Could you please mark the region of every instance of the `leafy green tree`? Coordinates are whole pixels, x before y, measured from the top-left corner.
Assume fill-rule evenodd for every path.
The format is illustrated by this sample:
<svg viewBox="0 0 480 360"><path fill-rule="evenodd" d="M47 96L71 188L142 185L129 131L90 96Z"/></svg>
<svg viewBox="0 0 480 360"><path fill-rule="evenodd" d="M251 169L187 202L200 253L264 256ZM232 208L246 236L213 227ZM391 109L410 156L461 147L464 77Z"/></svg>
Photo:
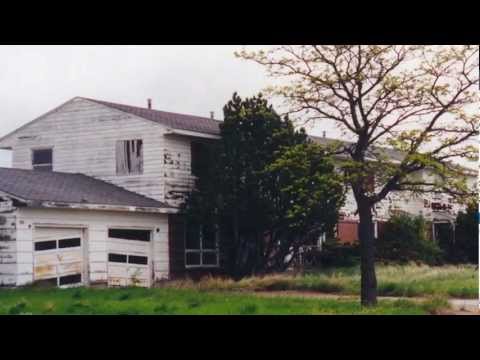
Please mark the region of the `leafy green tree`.
<svg viewBox="0 0 480 360"><path fill-rule="evenodd" d="M478 46L417 46L341 45L335 46L304 45L275 47L266 51L250 52L243 50L236 56L257 62L266 68L269 75L280 80L277 86L271 87L270 94L282 97L290 113L302 115L304 121L334 123L352 143L338 145L338 152L343 155L346 180L352 190L357 205L361 256L361 305L370 306L377 304L377 290L373 212L376 204L393 191L433 192L437 191L448 192L456 196L463 196L473 191L467 185L465 173L450 160L460 158L476 160L479 148L473 141L478 134L479 114ZM405 155L395 163L388 152L380 149L386 145L400 151ZM434 173L436 177L426 178L415 175L426 169ZM376 182L375 190L370 188L368 180L373 174Z"/></svg>
<svg viewBox="0 0 480 360"><path fill-rule="evenodd" d="M478 264L479 240L479 235L478 206L475 202L471 202L466 211L459 213L456 220L455 236L454 247L453 245L454 253L452 256L456 261L463 262L469 262L474 264Z"/></svg>
<svg viewBox="0 0 480 360"><path fill-rule="evenodd" d="M253 274L284 270L301 246L335 224L343 195L343 185L335 174L333 165L320 148L309 143L303 129L296 131L290 119L280 117L261 95L243 100L236 93L224 108L224 122L220 125L221 139L212 146L210 166L199 175L196 188L189 196L184 206L187 221L201 223L214 223L220 233L220 248L225 267L229 274L237 278Z"/></svg>

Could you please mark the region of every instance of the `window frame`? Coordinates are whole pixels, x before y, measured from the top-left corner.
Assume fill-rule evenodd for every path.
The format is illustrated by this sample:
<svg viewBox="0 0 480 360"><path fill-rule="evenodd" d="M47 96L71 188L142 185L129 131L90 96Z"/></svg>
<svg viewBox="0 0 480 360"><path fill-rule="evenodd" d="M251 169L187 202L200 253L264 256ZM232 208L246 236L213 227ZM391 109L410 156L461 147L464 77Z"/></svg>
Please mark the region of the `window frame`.
<svg viewBox="0 0 480 360"><path fill-rule="evenodd" d="M141 138L134 138L132 139L120 139L115 141L115 170L116 176L136 176L143 175L145 171L144 155L145 153L144 148L145 150L145 143L143 139ZM118 147L118 143L123 143L123 145L127 142L136 142L136 146L138 146L138 142L141 142L141 168L139 172L136 172L128 171L124 173L119 172L118 160L119 162L117 151Z"/></svg>
<svg viewBox="0 0 480 360"><path fill-rule="evenodd" d="M215 249L203 249L203 225L199 225L199 249L187 249L187 228L188 224L185 224L184 234L185 254L185 269L200 268L216 268L220 267L220 262L219 239L219 232L217 227L215 230ZM216 264L203 264L203 253L208 253L212 254L212 253L216 255ZM187 254L192 254L190 253L195 253L199 254L200 262L201 263L197 264L190 265L186 262L188 257Z"/></svg>
<svg viewBox="0 0 480 360"><path fill-rule="evenodd" d="M48 147L34 147L30 149L30 161L32 169L33 170L37 170L37 168L44 168L50 166L51 170L48 171L52 172L54 171L54 148L55 147L52 146ZM50 150L51 152L51 163L35 164L34 163L34 153L37 151L44 151L46 150Z"/></svg>

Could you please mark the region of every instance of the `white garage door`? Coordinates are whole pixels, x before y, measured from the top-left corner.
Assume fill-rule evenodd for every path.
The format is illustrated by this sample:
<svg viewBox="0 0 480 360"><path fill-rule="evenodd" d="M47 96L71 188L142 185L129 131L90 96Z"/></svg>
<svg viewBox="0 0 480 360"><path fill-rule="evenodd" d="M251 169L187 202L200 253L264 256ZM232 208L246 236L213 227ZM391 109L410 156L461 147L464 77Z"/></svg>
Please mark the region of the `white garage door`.
<svg viewBox="0 0 480 360"><path fill-rule="evenodd" d="M151 260L151 243L150 239L151 235L150 231L143 230L123 229L110 229L108 241L108 286L136 286L147 287L151 286L152 279Z"/></svg>
<svg viewBox="0 0 480 360"><path fill-rule="evenodd" d="M51 283L53 285L64 287L79 285L84 282L83 241L81 229L58 228L42 228L35 228L34 235L34 281Z"/></svg>

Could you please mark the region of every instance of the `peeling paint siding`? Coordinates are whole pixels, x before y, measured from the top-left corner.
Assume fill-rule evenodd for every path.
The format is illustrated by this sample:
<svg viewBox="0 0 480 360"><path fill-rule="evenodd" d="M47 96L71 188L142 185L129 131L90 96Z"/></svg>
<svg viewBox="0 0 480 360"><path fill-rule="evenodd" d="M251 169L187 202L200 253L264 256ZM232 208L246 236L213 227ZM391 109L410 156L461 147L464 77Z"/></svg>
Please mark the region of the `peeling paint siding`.
<svg viewBox="0 0 480 360"><path fill-rule="evenodd" d="M435 202L447 203L452 205L452 209L444 212L454 216L460 211L464 210L466 207L455 202L450 202L451 197L447 194L415 194L408 191L402 192L392 192L383 200L375 205L375 210L374 217L378 220L384 221L389 219L392 215L392 211L399 210L415 216L421 215L428 221L433 220L435 213L431 207L425 207L424 201L426 200L430 203ZM341 210L347 219L359 221L358 216L355 214L357 208L352 189L348 189L346 197L346 202L344 206ZM467 181L470 187L473 188L476 186L475 177L469 177ZM420 179L423 178L428 180L432 178L426 171L418 175ZM377 192L381 189L377 188Z"/></svg>
<svg viewBox="0 0 480 360"><path fill-rule="evenodd" d="M164 201L173 206L178 206L183 202L185 195L194 185L195 178L191 173L191 143L190 138L174 136L164 136L163 163L163 181L165 198Z"/></svg>
<svg viewBox="0 0 480 360"><path fill-rule="evenodd" d="M8 209L4 206L0 211L0 286L15 285L17 269L16 225L16 210L13 208Z"/></svg>
<svg viewBox="0 0 480 360"><path fill-rule="evenodd" d="M146 214L72 210L40 209L30 209L26 208L20 210L18 215L19 223L18 231L20 243L25 243L20 246L19 251L25 254L18 269L18 278L17 285L27 284L33 280L33 228L35 224L70 226L86 226L86 232L84 242L87 246L89 283L107 282L107 243L109 227L126 227L152 229L159 229L159 232L153 231L153 261L155 273L155 280L160 280L168 278L169 274L168 243L168 216L161 214Z"/></svg>
<svg viewBox="0 0 480 360"><path fill-rule="evenodd" d="M164 133L166 129L161 125L110 109L101 105L80 99L66 105L57 111L13 135L13 167L27 169L31 169L31 148L53 147L53 165L54 171L74 173L82 173L111 182L127 189L155 199L160 201L164 200L163 176L164 172L163 165ZM127 140L129 139L142 139L144 146L144 171L143 175L121 176L116 175L115 145L117 140ZM18 139L24 136L33 136L27 139Z"/></svg>

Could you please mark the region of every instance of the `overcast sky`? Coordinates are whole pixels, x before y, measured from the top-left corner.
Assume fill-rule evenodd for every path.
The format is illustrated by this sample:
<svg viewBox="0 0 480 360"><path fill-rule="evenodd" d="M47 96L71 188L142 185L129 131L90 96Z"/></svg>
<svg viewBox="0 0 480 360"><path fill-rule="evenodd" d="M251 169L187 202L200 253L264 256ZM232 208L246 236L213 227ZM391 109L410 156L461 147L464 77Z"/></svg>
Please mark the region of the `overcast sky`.
<svg viewBox="0 0 480 360"><path fill-rule="evenodd" d="M189 46L12 46L2 45L0 49L0 137L76 96L80 96L137 106L146 107L148 97L152 99L154 109L209 117L210 111L214 111L216 118L223 119L222 108L236 90L243 97L255 95L271 83L262 67L254 63L238 59L234 55L234 51L241 50L242 46L207 45ZM328 137L339 137L339 131L331 126L322 123L322 127L307 130L312 134L320 135L325 129ZM9 151L0 150L0 166L10 166L11 162ZM248 49L266 48L266 46L248 46Z"/></svg>

